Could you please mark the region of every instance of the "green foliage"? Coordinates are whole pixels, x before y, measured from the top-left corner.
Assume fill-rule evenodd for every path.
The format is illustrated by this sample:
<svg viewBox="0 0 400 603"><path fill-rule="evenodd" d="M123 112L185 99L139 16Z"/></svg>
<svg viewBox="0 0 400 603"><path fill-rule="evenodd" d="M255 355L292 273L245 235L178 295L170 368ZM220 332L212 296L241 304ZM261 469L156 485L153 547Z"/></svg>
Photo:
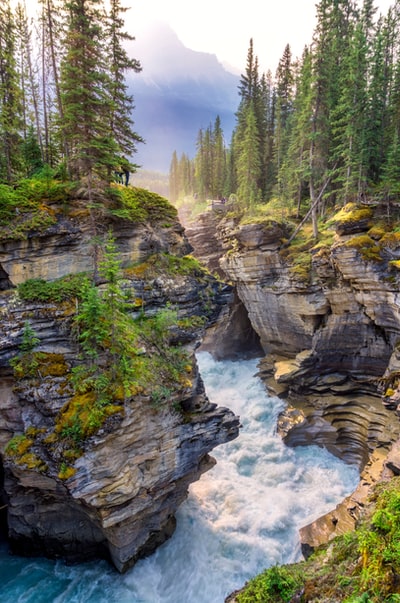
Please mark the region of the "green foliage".
<svg viewBox="0 0 400 603"><path fill-rule="evenodd" d="M362 568L360 578L360 584L372 597L393 595L395 592L396 576L400 575L400 501L399 478L388 484L381 484L377 489L377 495L376 510L372 516L369 524L364 523L358 533L359 548L362 559Z"/></svg>
<svg viewBox="0 0 400 603"><path fill-rule="evenodd" d="M133 187L118 187L119 196L117 206L112 208L110 212L117 217L129 220L133 222L143 222L148 221L151 223L157 223L164 222L166 226L170 222L174 222L177 217L177 211L166 199L157 194L141 188Z"/></svg>
<svg viewBox="0 0 400 603"><path fill-rule="evenodd" d="M5 449L5 453L10 456L21 456L29 450L33 443L33 439L29 438L24 434L20 434L14 436L7 444Z"/></svg>
<svg viewBox="0 0 400 603"><path fill-rule="evenodd" d="M281 257L284 258L289 265L291 274L299 280L305 283L309 282L311 275L311 251L316 244L309 226L307 225L296 236L288 247L283 247L280 252Z"/></svg>
<svg viewBox="0 0 400 603"><path fill-rule="evenodd" d="M24 325L21 344L20 345L20 353L9 361L14 370L14 374L19 378L36 376L40 361L40 354L34 353L34 349L40 341L33 329L27 320Z"/></svg>
<svg viewBox="0 0 400 603"><path fill-rule="evenodd" d="M64 203L69 199L69 185L54 179L47 168L31 178L19 181L16 187L0 184L0 221L2 225L0 232L0 240L26 238L29 232L36 230L43 231L56 222L55 212L49 204Z"/></svg>
<svg viewBox="0 0 400 603"><path fill-rule="evenodd" d="M32 352L40 340L36 335L33 329L27 320L24 325L22 340L20 347L21 353L28 353Z"/></svg>
<svg viewBox="0 0 400 603"><path fill-rule="evenodd" d="M373 209L369 208L361 207L354 203L348 203L328 221L328 225L333 225L337 227L341 224L357 223L363 221L370 221L373 216Z"/></svg>
<svg viewBox="0 0 400 603"><path fill-rule="evenodd" d="M140 394L157 406L170 404L175 394L191 386L190 376L191 366L187 353L179 347L171 345L171 331L178 323L177 313L167 307L151 317L140 316L134 320L126 313L126 300L121 284L121 270L114 242L110 234L105 243L104 258L100 265L100 274L106 282L99 288L86 281L80 295L80 303L74 321L76 334L81 350L82 362L71 370L71 381L75 394L61 411L57 420L57 432L61 437L77 443L94 433L111 414L121 413L125 399ZM197 261L187 257L184 268L190 272L198 269Z"/></svg>
<svg viewBox="0 0 400 603"><path fill-rule="evenodd" d="M147 279L156 277L159 275L167 275L172 277L177 276L192 276L198 278L202 278L209 274L197 259L190 255L181 257L166 253L154 254L148 257L145 262L126 268L123 273L129 276L134 276Z"/></svg>
<svg viewBox="0 0 400 603"><path fill-rule="evenodd" d="M359 523L355 531L340 536L327 545L321 547L308 559L297 564L268 569L248 582L241 592L236 595L237 603L268 603L289 602L298 593L304 591L306 601L343 601L343 603L396 603L400 601L399 577L400 573L400 477L396 476L389 481L380 482L375 488L370 505L365 508L366 514Z"/></svg>
<svg viewBox="0 0 400 603"><path fill-rule="evenodd" d="M368 234L355 236L345 242L345 247L350 247L356 249L361 255L365 261L380 262L384 259L382 257L380 254L380 248L372 238Z"/></svg>
<svg viewBox="0 0 400 603"><path fill-rule="evenodd" d="M236 600L240 603L253 603L257 602L264 603L288 603L293 595L301 588L302 582L300 574L295 575L292 571L284 566L273 566L255 578L249 581L244 591L237 595Z"/></svg>
<svg viewBox="0 0 400 603"><path fill-rule="evenodd" d="M23 283L19 284L17 288L19 297L26 301L35 301L59 303L63 301L76 299L80 297L84 288L89 283L87 275L83 274L79 274L69 275L53 281L47 281L37 278L28 280Z"/></svg>
<svg viewBox="0 0 400 603"><path fill-rule="evenodd" d="M34 443L34 439L26 434L17 434L7 443L4 454L13 459L14 462L19 465L24 467L42 472L46 471L48 467L45 462L32 451L32 447Z"/></svg>

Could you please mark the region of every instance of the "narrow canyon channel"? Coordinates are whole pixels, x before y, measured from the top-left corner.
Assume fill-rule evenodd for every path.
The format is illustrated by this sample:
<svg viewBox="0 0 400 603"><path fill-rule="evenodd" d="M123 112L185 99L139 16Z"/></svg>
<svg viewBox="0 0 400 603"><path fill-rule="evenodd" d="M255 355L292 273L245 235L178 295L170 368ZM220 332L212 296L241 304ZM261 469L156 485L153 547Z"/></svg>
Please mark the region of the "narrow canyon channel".
<svg viewBox="0 0 400 603"><path fill-rule="evenodd" d="M215 361L206 351L196 355L210 401L228 407L241 417L242 428L237 439L214 450L213 455L218 464L190 487L190 495L177 514L177 528L172 538L158 549L153 555L139 562L124 575L120 575L104 561L71 566L63 562L43 559L26 559L8 555L6 542L0 545L0 602L8 603L223 603L227 595L265 567L294 561L301 558L298 529L335 507L337 503L355 489L359 478L358 469L342 462L322 448L315 446L288 448L276 433L276 420L285 403L268 395L257 375L257 360Z"/></svg>

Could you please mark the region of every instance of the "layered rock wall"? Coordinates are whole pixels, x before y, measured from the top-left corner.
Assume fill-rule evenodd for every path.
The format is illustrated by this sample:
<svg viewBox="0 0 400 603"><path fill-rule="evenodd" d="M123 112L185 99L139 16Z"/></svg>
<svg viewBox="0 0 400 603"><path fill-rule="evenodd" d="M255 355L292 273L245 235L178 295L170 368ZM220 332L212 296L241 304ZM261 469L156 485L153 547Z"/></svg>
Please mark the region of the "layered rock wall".
<svg viewBox="0 0 400 603"><path fill-rule="evenodd" d="M191 362L184 384L171 393L167 404L155 408L147 391L126 398L92 435L66 449L57 430L57 416L71 401L70 370L81 363L72 321L77 308L73 300L60 303L22 301L14 287L28 278L51 280L71 274L93 271L89 223L80 217L67 219L61 216L56 225L40 234L31 233L26 239L3 242L0 248L0 260L3 288L0 298L0 449L4 479L0 499L6 503L9 542L16 553L60 557L76 561L98 556L108 558L122 573L140 557L148 554L173 533L175 512L187 495L188 486L215 463L208 453L216 446L238 436L239 419L226 408L218 408L207 399L193 354L204 328L196 319L201 318L209 325L217 318L227 294L214 277L203 272L182 274L160 270L153 274L146 261L158 253L182 257L191 249L179 223L139 225L114 219L103 227L112 230L124 271L123 288L129 295L128 310L133 316L139 312L151 315L169 303L187 323L186 329L176 329L173 335L176 343L186 347ZM39 341L35 349L44 355L43 364L32 377L16 380L9 362L18 354L27 320ZM65 473L65 454L70 454L71 473ZM139 262L144 263L140 273L130 268ZM14 448L7 448L13 435Z"/></svg>
<svg viewBox="0 0 400 603"><path fill-rule="evenodd" d="M199 219L195 252L207 259L207 242L218 238L220 254L220 268L229 282L233 285L262 346L264 358L260 364L260 372L271 391L288 398L291 404L280 422L282 435L289 445L316 443L324 445L347 461L363 467L377 444L388 448L398 433L398 420L382 403L382 395L387 407L387 386L382 386L382 376L388 383L398 370L397 345L400 335L399 295L400 273L394 261L400 257L400 243L395 236L380 246L380 255L368 253L369 249L362 249L357 238L370 228L373 220L352 221L351 228L336 225L332 243L317 245L301 258L289 253L286 243L292 232L287 225L270 219L243 225L232 213L224 215L210 211ZM390 394L394 404L396 384ZM193 226L187 231L190 243Z"/></svg>

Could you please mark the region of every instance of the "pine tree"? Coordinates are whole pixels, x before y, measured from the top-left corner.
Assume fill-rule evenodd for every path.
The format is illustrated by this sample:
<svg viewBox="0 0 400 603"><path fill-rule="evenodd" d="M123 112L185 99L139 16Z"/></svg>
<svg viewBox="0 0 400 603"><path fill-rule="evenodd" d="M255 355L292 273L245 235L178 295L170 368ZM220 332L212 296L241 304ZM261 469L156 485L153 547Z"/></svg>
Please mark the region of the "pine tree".
<svg viewBox="0 0 400 603"><path fill-rule="evenodd" d="M62 41L66 14L61 8L60 0L45 0L39 0L41 5L40 24L40 37L41 51L43 122L45 146L45 162L54 167L62 156L67 163L69 155L68 146L64 130L56 125L64 123L64 112L61 95L60 76L60 62L62 54Z"/></svg>
<svg viewBox="0 0 400 603"><path fill-rule="evenodd" d="M361 197L366 187L367 165L367 158L365 144L365 130L367 126L365 121L368 103L368 94L367 85L369 77L370 48L369 44L371 21L372 14L368 14L365 21L362 17L354 24L353 32L349 37L349 42L342 59L342 64L340 84L340 93L336 105L331 111L332 149L332 157L335 161L336 165L334 182L337 190L337 197L345 203Z"/></svg>
<svg viewBox="0 0 400 603"><path fill-rule="evenodd" d="M393 140L388 150L386 164L383 166L382 187L386 201L400 197L400 139L399 130L396 130L394 134Z"/></svg>
<svg viewBox="0 0 400 603"><path fill-rule="evenodd" d="M226 160L224 138L220 118L218 115L215 120L214 127L212 133L212 143L213 147L212 154L212 168L213 172L212 177L212 188L211 195L213 199L220 199L224 194L226 178Z"/></svg>
<svg viewBox="0 0 400 603"><path fill-rule="evenodd" d="M176 150L174 150L170 166L169 175L169 198L172 203L176 202L179 198L179 170L178 159Z"/></svg>
<svg viewBox="0 0 400 603"><path fill-rule="evenodd" d="M276 171L278 172L284 159L287 150L288 138L289 120L292 112L293 100L293 87L294 79L290 46L286 45L283 55L279 62L276 74L276 91L275 114L274 145L274 157L276 165Z"/></svg>
<svg viewBox="0 0 400 603"><path fill-rule="evenodd" d="M241 205L251 211L260 200L260 190L258 186L261 168L260 161L258 133L256 119L252 103L247 108L245 129L242 138L238 146L238 155L236 163L237 167L238 185L237 194Z"/></svg>
<svg viewBox="0 0 400 603"><path fill-rule="evenodd" d="M374 183L378 183L381 173L382 165L384 160L385 132L388 117L387 110L391 70L388 64L388 41L387 28L383 19L379 19L377 26L377 30L373 44L373 55L371 61L371 80L369 88L369 96L366 120L367 120L368 127L365 133L366 139L366 144L369 150L368 159L368 180Z"/></svg>
<svg viewBox="0 0 400 603"><path fill-rule="evenodd" d="M313 92L311 126L311 141L309 157L309 168L310 174L309 185L314 237L318 236L317 218L323 207L321 194L331 177L331 171L335 166L335 161L332 155L332 112L337 105L342 90L343 78L343 57L347 56L353 6L349 0L322 0L317 7L317 25L314 33ZM331 201L334 202L334 194Z"/></svg>
<svg viewBox="0 0 400 603"><path fill-rule="evenodd" d="M119 149L115 139L111 137L109 120L113 107L109 93L110 83L103 40L105 36L105 23L99 0L71 0L68 4L68 27L64 43L65 53L61 65L60 91L64 115L64 121L60 126L68 148L68 169L71 179L80 180L84 187L85 193L89 203L104 199L104 190L115 164Z"/></svg>
<svg viewBox="0 0 400 603"><path fill-rule="evenodd" d="M28 161L26 168L28 176L39 168L43 166L44 152L44 148L42 136L42 128L40 110L41 101L40 97L38 73L34 66L34 62L32 50L32 33L28 23L28 19L26 13L21 4L18 4L16 10L16 26L19 43L19 70L21 81L21 87L23 102L23 126L24 152L25 160ZM38 148L40 153L40 162L37 156L33 157L33 153L36 155ZM33 139L34 135L36 138L36 145Z"/></svg>
<svg viewBox="0 0 400 603"><path fill-rule="evenodd" d="M259 103L261 108L262 114L258 121L259 127L260 152L261 166L260 187L263 199L268 200L270 197L276 183L276 165L273 158L274 154L275 110L276 112L276 90L274 85L271 71L268 72L262 76L260 83L260 98Z"/></svg>
<svg viewBox="0 0 400 603"><path fill-rule="evenodd" d="M311 142L311 123L313 94L312 89L312 54L307 46L303 53L297 72L293 105L293 114L288 131L289 136L287 152L278 175L279 181L279 189L285 204L289 205L296 200L297 216L299 216L302 201L306 198L309 184L309 158Z"/></svg>
<svg viewBox="0 0 400 603"><path fill-rule="evenodd" d="M196 190L201 200L203 200L212 197L213 169L213 137L211 125L205 130L201 129L198 134L197 143L197 151L195 159L195 176Z"/></svg>
<svg viewBox="0 0 400 603"><path fill-rule="evenodd" d="M127 71L140 72L142 68L139 61L128 56L125 46L127 41L132 41L136 39L125 31L123 15L128 9L121 6L120 0L111 0L107 31L109 48L108 53L110 76L109 84L111 101L110 126L111 135L117 144L119 153L130 157L137 151L137 143L144 140L133 129L134 124L132 116L134 105L133 96L129 94L125 78Z"/></svg>
<svg viewBox="0 0 400 603"><path fill-rule="evenodd" d="M262 134L265 130L266 120L263 90L259 75L258 58L254 55L253 40L250 39L245 72L241 77L239 87L240 102L236 116L237 123L234 131L231 155L233 162L231 170L231 180L237 180L237 193L239 197L251 194L251 200L252 204L261 197L261 193L265 180L262 170L265 141ZM247 191L244 190L244 178L246 159L250 159L253 166L257 165L257 169L250 170L253 174L257 173L257 182L251 182ZM250 137L254 137L255 147L251 153L248 147Z"/></svg>
<svg viewBox="0 0 400 603"><path fill-rule="evenodd" d="M23 128L22 107L22 94L20 86L20 77L17 69L16 54L16 34L15 23L8 0L0 0L0 182L11 183L23 174L22 139Z"/></svg>
<svg viewBox="0 0 400 603"><path fill-rule="evenodd" d="M184 196L193 194L193 166L187 154L182 153L178 163L178 169L179 179L178 177L180 195Z"/></svg>

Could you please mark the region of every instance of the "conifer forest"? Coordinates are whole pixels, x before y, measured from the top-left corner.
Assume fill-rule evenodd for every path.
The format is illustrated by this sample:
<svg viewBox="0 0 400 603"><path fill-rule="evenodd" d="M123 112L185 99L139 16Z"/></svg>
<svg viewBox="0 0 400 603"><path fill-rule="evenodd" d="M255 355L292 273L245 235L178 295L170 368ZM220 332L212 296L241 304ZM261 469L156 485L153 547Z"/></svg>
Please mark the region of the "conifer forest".
<svg viewBox="0 0 400 603"><path fill-rule="evenodd" d="M124 8L119 0L111 0L106 9L102 0L72 0L66 3L55 0L39 0L37 17L28 16L25 4L19 3L14 8L8 0L0 0L0 183L11 185L22 178L28 178L45 167L50 169L59 177L82 182L89 200L95 200L117 172L135 168L129 162L141 138L134 130L132 117L133 99L128 93L125 77L128 70L141 71L140 61L129 57L125 48L126 41L135 39L124 30Z"/></svg>
<svg viewBox="0 0 400 603"><path fill-rule="evenodd" d="M260 73L258 60L252 39L249 46L245 70L240 79L236 126L229 144L225 144L219 118L207 128L199 131L195 159L173 153L170 171L170 194L173 201L184 195L194 194L200 198L216 199L233 197L246 213L258 206L277 201L294 215L310 211L314 224L329 206L372 199L376 202L386 202L398 197L400 189L400 2L396 0L385 16L377 16L373 0L358 3L350 0L321 0L318 4L316 26L312 38L299 58L293 58L289 43L285 48L275 72Z"/></svg>

